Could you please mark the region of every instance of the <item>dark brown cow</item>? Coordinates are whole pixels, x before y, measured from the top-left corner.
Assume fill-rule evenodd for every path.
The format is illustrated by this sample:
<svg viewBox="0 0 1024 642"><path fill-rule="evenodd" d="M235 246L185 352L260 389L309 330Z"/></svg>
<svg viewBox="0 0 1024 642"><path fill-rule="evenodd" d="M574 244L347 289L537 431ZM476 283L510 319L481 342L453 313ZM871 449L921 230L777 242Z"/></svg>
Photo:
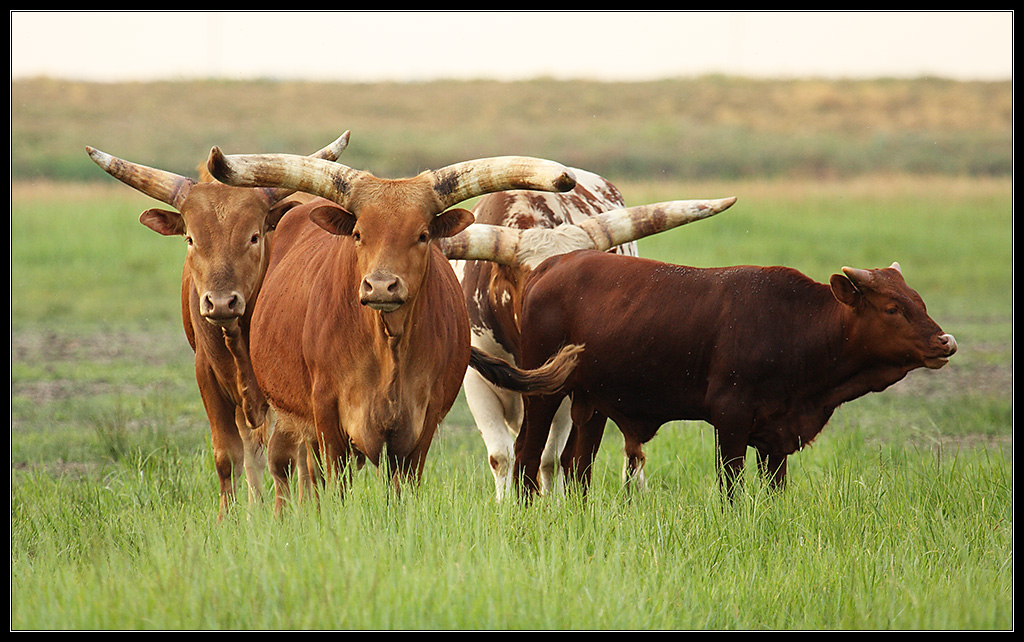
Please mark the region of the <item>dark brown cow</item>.
<svg viewBox="0 0 1024 642"><path fill-rule="evenodd" d="M406 179L388 180L338 164L285 155L224 156L215 149L209 162L212 175L230 184L289 187L325 197L295 209L277 229L274 252L252 324L252 357L256 378L281 419L270 446L269 463L278 493L278 509L288 498L287 478L297 444L312 443L327 475L341 478L353 459L363 457L391 471L394 482L419 478L435 431L455 400L471 356L467 311L456 276L435 241L457 233L474 221L470 211L449 207L476 195L508 189L567 190L575 184L571 171L554 163L519 156L468 161Z"/></svg>
<svg viewBox="0 0 1024 642"><path fill-rule="evenodd" d="M210 181L200 182L165 171L127 162L90 147L86 150L98 165L120 181L178 210L149 209L140 216L141 223L163 235L183 235L188 245L182 273L181 305L186 338L195 352L195 375L210 425L215 465L220 482L220 513L221 517L234 501L236 480L244 468L251 502L259 498L262 475L265 468L266 400L256 384L248 356L251 315L268 265L274 228L285 213L300 202L289 198L295 190L245 189ZM348 144L348 131L314 156L329 160L337 159Z"/></svg>
<svg viewBox="0 0 1024 642"><path fill-rule="evenodd" d="M688 209L672 211L680 201L626 209L621 193L607 178L573 167L577 185L569 192L508 191L484 196L474 208L475 226L459 235L466 238L485 224L517 230L515 259L502 264L494 261L454 261L455 273L460 274L470 318L473 347L513 363L518 359L521 289L533 268L546 258L573 250L598 247L591 235L583 232L576 224L588 224L610 252L637 256L636 238L708 216L730 206L734 198L701 209L700 202L685 201ZM467 402L487 448L489 466L495 481L497 497L500 501L511 488L515 438L522 422L522 396L496 386L471 367L466 373L464 387ZM559 458L571 431L567 400L555 416L541 460L540 475L541 493L553 489L559 470ZM624 483L644 487L643 470L624 467ZM460 255L458 248L469 246L458 237L444 240L445 253L451 258ZM633 222L624 234L620 220L631 218ZM481 244L489 251L500 244L492 240ZM641 460L635 453L626 462Z"/></svg>
<svg viewBox="0 0 1024 642"><path fill-rule="evenodd" d="M839 405L874 391L882 391L918 367L941 368L956 350L956 342L928 316L920 296L906 285L898 265L872 270L845 268L824 285L783 266L700 269L586 250L548 260L536 269L525 289L523 307L522 367L528 368L567 342L586 345L576 368L559 394L526 399L524 426L517 441L516 468L528 489L535 489L538 463L551 419L564 395L572 395L572 422L581 428L572 470L585 489L602 432L588 423L598 413L614 420L627 440L640 444L649 441L661 425L672 420L704 420L717 430L720 484L731 499L749 445L757 451L759 467L774 489L784 485L787 456L811 443Z"/></svg>

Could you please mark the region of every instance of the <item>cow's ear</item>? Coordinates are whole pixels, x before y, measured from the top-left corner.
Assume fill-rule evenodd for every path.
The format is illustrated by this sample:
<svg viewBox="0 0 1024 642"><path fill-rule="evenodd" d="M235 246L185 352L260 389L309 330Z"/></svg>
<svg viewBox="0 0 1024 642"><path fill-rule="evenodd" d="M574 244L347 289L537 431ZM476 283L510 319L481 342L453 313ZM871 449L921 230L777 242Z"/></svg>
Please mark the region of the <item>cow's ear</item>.
<svg viewBox="0 0 1024 642"><path fill-rule="evenodd" d="M429 226L430 233L432 238L444 238L452 236L459 233L475 221L475 217L470 211L459 208L454 208L445 211L434 217Z"/></svg>
<svg viewBox="0 0 1024 642"><path fill-rule="evenodd" d="M830 286L833 294L837 300L844 304L852 307L857 305L860 299L861 294L851 280L845 274L833 274L830 279Z"/></svg>
<svg viewBox="0 0 1024 642"><path fill-rule="evenodd" d="M165 236L183 235L185 232L185 226L183 218L180 213L172 211L157 209L150 209L143 212L140 216L140 222L147 227Z"/></svg>
<svg viewBox="0 0 1024 642"><path fill-rule="evenodd" d="M332 234L346 236L351 234L356 222L355 216L336 204L324 204L313 209L309 214L311 220L325 230Z"/></svg>
<svg viewBox="0 0 1024 642"><path fill-rule="evenodd" d="M272 207L268 213L266 220L267 224L267 229L274 230L282 218L288 211L301 203L298 201L289 200L289 201L280 202Z"/></svg>

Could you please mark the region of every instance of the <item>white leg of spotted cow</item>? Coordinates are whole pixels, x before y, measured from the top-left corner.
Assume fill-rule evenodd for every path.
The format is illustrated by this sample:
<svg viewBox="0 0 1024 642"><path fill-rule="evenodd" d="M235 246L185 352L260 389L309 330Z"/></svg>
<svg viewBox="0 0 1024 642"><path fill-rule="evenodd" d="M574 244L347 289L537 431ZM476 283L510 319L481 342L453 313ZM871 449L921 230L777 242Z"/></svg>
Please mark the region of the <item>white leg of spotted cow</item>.
<svg viewBox="0 0 1024 642"><path fill-rule="evenodd" d="M509 430L506 423L506 408L513 399L503 401L502 396L519 397L510 393L504 394L498 391L474 370L468 369L464 379L464 387L468 406L487 449L489 466L495 481L497 499L502 500L509 492L512 485L512 475L514 459L515 436Z"/></svg>

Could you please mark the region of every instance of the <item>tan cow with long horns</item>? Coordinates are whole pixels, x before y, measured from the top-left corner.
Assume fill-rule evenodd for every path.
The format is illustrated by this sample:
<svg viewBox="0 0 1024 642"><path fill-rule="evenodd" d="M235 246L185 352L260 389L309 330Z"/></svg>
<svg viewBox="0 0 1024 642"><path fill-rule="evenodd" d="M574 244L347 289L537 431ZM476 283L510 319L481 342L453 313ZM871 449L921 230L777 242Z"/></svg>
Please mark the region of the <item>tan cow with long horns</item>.
<svg viewBox="0 0 1024 642"><path fill-rule="evenodd" d="M119 159L88 146L89 156L105 171L126 184L177 210L149 209L142 213L139 221L160 234L184 236L187 246L182 275L181 301L185 336L195 352L195 376L210 425L215 465L220 482L220 516L233 504L235 480L244 468L251 502L259 498L262 475L266 465L264 442L266 438L266 400L255 381L249 356L249 333L253 310L268 266L274 230L284 214L301 201L287 198L296 190L238 188L211 181L204 182ZM346 148L350 136L348 131L313 156L326 162L336 160Z"/></svg>
<svg viewBox="0 0 1024 642"><path fill-rule="evenodd" d="M510 191L484 196L474 208L476 225L452 239L443 239L442 244L450 258L467 255L471 236L483 237L475 241L489 257L494 247L516 248L503 263L492 260L456 261L470 317L473 347L511 362L519 360L521 291L534 267L546 257L578 249L601 248L613 253L637 256L636 239L698 219L701 212L708 215L727 208L732 201L726 200L702 210L697 203L649 206L631 210L632 224L609 225L609 221L625 218L625 203L619 190L605 178L582 169L572 168L578 182L572 191L561 193ZM495 481L497 497L500 501L511 487L515 440L523 418L522 396L491 384L473 369L468 369L464 381L466 399L487 448L488 463ZM540 488L543 493L555 488L560 466L559 459L571 435L568 399L554 417L540 465ZM643 455L638 446L635 452L627 451L623 475L626 485L644 487ZM619 211L595 224L585 222L598 214ZM499 229L483 228L482 223L515 230L507 233ZM682 207L692 212L681 217ZM676 208L672 217L659 212L672 212ZM594 233L584 233L588 226Z"/></svg>
<svg viewBox="0 0 1024 642"><path fill-rule="evenodd" d="M473 223L472 213L452 206L477 195L509 189L568 190L576 183L571 172L557 163L525 157L500 157L467 161L404 179L385 179L335 163L289 155L225 156L215 147L208 168L217 179L240 186L273 186L300 190L324 197L295 209L277 228L271 264L252 323L251 354L256 379L282 420L270 443L268 457L280 508L288 498L288 475L296 445L309 442L328 476L343 482L350 465L363 457L391 471L394 482L419 479L435 430L454 402L473 354L475 367L496 364L471 350L466 308L456 276L437 244ZM536 373L519 390L548 389L564 380L580 349L571 347L556 356L550 368Z"/></svg>

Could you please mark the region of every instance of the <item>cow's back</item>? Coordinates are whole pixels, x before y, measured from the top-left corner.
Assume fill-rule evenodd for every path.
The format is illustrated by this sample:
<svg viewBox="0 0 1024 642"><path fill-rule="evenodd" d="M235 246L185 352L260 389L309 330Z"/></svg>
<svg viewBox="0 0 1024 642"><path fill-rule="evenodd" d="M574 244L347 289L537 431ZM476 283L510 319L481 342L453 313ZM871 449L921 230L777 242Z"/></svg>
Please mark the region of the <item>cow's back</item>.
<svg viewBox="0 0 1024 642"><path fill-rule="evenodd" d="M533 272L524 293L523 324L523 368L553 348L570 343L585 345L576 370L567 383L573 393L581 396L613 389L617 394L606 396L619 407L606 407L601 410L612 418L641 411L653 421L663 422L663 408L679 406L667 403L684 389L689 400L682 404L697 413L707 384L702 372L708 368L710 355L705 348L715 340L710 336L688 336L684 328L687 323L703 327L714 327L715 310L703 302L713 298L713 284L707 283L688 292L680 292L670 273L658 262L631 257L627 258L594 251L579 251L547 260ZM679 363L678 348L685 345L686 364Z"/></svg>
<svg viewBox="0 0 1024 642"><path fill-rule="evenodd" d="M524 293L523 325L531 330L523 336L523 367L529 367L544 354L562 344L574 343L586 346L576 371L567 384L575 394L599 396L612 419L625 414L660 424L673 419L710 419L708 399L734 384L774 391L784 384L778 372L809 372L816 359L787 348L797 342L806 347L822 343L809 334L827 332L819 315L828 296L827 289L789 269L745 266L709 269L673 265L646 259L621 257L593 251L581 251L547 260L533 272Z"/></svg>

